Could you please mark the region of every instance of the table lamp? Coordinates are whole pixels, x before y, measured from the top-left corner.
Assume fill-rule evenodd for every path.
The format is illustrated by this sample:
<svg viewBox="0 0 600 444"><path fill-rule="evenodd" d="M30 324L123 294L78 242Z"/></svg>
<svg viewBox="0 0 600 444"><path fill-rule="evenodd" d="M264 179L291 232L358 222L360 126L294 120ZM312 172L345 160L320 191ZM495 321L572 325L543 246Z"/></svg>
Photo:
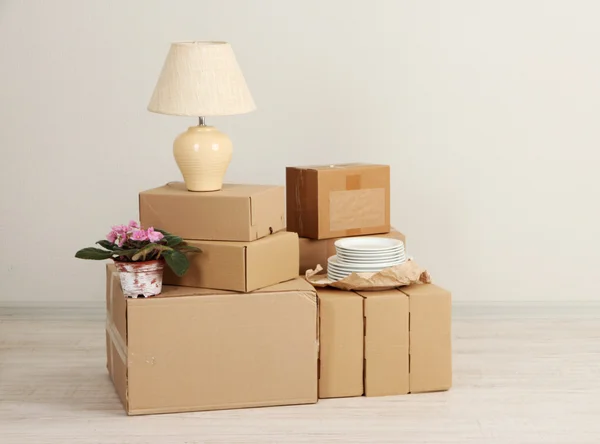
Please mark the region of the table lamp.
<svg viewBox="0 0 600 444"><path fill-rule="evenodd" d="M205 125L205 117L241 114L253 111L256 107L230 44L226 42L213 42L196 41L172 43L148 107L148 111L170 115L199 117L199 125L190 127L176 138L173 145L174 156L189 191L216 191L222 188L223 178L231 160L232 144L228 136L214 127Z"/></svg>

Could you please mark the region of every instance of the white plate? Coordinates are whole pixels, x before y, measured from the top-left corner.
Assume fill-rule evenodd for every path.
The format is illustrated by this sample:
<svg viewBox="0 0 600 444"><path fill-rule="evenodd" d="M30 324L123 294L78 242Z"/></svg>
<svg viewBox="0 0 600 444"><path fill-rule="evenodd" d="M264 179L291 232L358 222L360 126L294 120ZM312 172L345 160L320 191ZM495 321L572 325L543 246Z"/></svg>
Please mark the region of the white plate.
<svg viewBox="0 0 600 444"><path fill-rule="evenodd" d="M371 257L359 257L349 256L342 253L337 253L337 261L341 263L377 263L386 262L403 259L407 256L403 253L401 254L381 256Z"/></svg>
<svg viewBox="0 0 600 444"><path fill-rule="evenodd" d="M344 277L349 275L353 273L359 273L363 274L364 273L368 273L372 274L374 273L378 273L382 270L376 269L378 270L355 270L339 271L332 269L327 273L330 273L335 276Z"/></svg>
<svg viewBox="0 0 600 444"><path fill-rule="evenodd" d="M328 277L330 280L337 281L341 280L347 277L351 274L349 271L348 273L340 274L332 273L328 273ZM359 273L367 273L365 272L356 272Z"/></svg>
<svg viewBox="0 0 600 444"><path fill-rule="evenodd" d="M341 272L354 271L378 271L384 268L393 267L397 265L402 265L403 263L401 260L396 262L390 262L383 264L379 264L372 266L366 266L368 267L363 266L349 265L344 264L342 265L338 264L334 264L328 263L327 267L333 270Z"/></svg>
<svg viewBox="0 0 600 444"><path fill-rule="evenodd" d="M339 248L344 250L359 251L384 251L393 249L403 247L403 242L397 239L391 238L368 236L362 236L360 237L354 237L338 239L334 244L336 248Z"/></svg>
<svg viewBox="0 0 600 444"><path fill-rule="evenodd" d="M367 257L373 256L388 255L402 253L405 251L403 248L397 249L392 249L384 251L370 252L359 252L359 251L336 248L336 252L354 256Z"/></svg>
<svg viewBox="0 0 600 444"><path fill-rule="evenodd" d="M363 258L369 258L387 256L391 256L405 253L404 249L398 250L390 250L385 252L369 253L359 253L351 251L340 249L336 249L336 253L350 257Z"/></svg>
<svg viewBox="0 0 600 444"><path fill-rule="evenodd" d="M377 272L385 268L388 268L394 266L401 265L401 263L390 263L390 264L375 266L377 267L362 267L342 266L328 265L328 269L330 269L336 272L342 272L340 273L347 272Z"/></svg>
<svg viewBox="0 0 600 444"><path fill-rule="evenodd" d="M401 264L406 261L401 258L391 261L380 262L376 263L354 263L350 264L346 263L342 263L338 261L337 255L332 255L328 260L328 269L331 268L335 270L344 271L378 271L384 268Z"/></svg>
<svg viewBox="0 0 600 444"><path fill-rule="evenodd" d="M349 275L350 274L351 274L350 272L346 273L343 273L332 270L328 270L328 275L331 276L336 277L334 278L340 279Z"/></svg>
<svg viewBox="0 0 600 444"><path fill-rule="evenodd" d="M349 274L340 275L335 273L332 273L328 272L328 279L333 281L337 281L341 280L349 275Z"/></svg>

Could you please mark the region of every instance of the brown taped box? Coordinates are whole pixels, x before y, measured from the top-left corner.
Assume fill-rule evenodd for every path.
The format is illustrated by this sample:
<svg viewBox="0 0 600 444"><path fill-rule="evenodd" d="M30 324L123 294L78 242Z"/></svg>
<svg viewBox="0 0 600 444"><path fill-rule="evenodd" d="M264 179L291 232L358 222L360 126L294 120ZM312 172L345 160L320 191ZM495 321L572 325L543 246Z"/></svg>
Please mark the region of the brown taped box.
<svg viewBox="0 0 600 444"><path fill-rule="evenodd" d="M298 167L286 167L286 198L287 230L299 233L300 237L323 239L371 234L386 233L390 231L390 167L386 165L358 164L351 164Z"/></svg>
<svg viewBox="0 0 600 444"><path fill-rule="evenodd" d="M423 284L376 292L350 292L327 288L318 289L320 312L319 398L327 398L354 396L382 396L448 390L452 384L451 329L451 296L449 292L432 284Z"/></svg>
<svg viewBox="0 0 600 444"><path fill-rule="evenodd" d="M324 271L327 271L328 265L327 261L329 257L336 254L335 243L340 238L322 239L321 240L299 237L299 244L300 266L299 274L304 275L309 268L314 270L317 264L321 265ZM406 244L406 240L405 235L392 227L390 233L372 235L372 236L393 238L398 239Z"/></svg>
<svg viewBox="0 0 600 444"><path fill-rule="evenodd" d="M202 252L189 254L190 266L189 270L181 277L176 276L168 267L165 268L163 282L168 285L186 286L247 292L292 279L298 277L299 257L298 249L299 247L297 233L282 231L252 242L210 241L200 241L188 240L189 245L201 248Z"/></svg>
<svg viewBox="0 0 600 444"><path fill-rule="evenodd" d="M161 187L141 192L139 196L140 221L142 226L162 229L187 239L201 240L242 241L255 240L281 230L285 227L285 195L283 186L224 184L222 190L211 192L189 192L183 183L174 182Z"/></svg>
<svg viewBox="0 0 600 444"><path fill-rule="evenodd" d="M113 264L107 267L107 368L127 414L136 415L313 403L317 402L317 306L315 290L304 280L296 279L251 293L239 293L182 287L164 286L161 295L146 299L128 299L123 296L118 275Z"/></svg>

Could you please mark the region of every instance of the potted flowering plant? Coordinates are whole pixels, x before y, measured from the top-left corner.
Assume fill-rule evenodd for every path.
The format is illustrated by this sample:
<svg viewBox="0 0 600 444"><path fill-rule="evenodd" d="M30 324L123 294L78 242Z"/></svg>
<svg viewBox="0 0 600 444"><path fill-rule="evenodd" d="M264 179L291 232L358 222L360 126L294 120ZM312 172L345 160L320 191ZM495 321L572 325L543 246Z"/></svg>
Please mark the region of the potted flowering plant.
<svg viewBox="0 0 600 444"><path fill-rule="evenodd" d="M158 295L162 290L162 276L165 263L169 266L176 275L181 276L189 269L189 262L184 252L197 252L201 250L185 243L181 237L169 233L152 227L145 230L136 221L132 221L127 225L117 225L112 227L105 240L95 242L103 248L90 247L81 249L75 255L78 259L97 260L113 259L119 273L123 292L126 297L144 297Z"/></svg>

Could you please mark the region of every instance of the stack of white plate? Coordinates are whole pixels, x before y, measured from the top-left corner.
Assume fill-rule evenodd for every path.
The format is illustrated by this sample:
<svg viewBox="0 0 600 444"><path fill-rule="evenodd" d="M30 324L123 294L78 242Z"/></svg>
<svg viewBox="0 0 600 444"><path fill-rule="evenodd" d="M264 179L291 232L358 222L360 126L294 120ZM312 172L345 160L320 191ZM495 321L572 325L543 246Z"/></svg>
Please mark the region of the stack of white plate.
<svg viewBox="0 0 600 444"><path fill-rule="evenodd" d="M373 273L378 272L385 268L401 264L406 261L406 257L403 242L397 239L381 237L362 236L336 240L335 245L337 254L328 258L328 279L336 281L342 279L354 272L361 273Z"/></svg>

